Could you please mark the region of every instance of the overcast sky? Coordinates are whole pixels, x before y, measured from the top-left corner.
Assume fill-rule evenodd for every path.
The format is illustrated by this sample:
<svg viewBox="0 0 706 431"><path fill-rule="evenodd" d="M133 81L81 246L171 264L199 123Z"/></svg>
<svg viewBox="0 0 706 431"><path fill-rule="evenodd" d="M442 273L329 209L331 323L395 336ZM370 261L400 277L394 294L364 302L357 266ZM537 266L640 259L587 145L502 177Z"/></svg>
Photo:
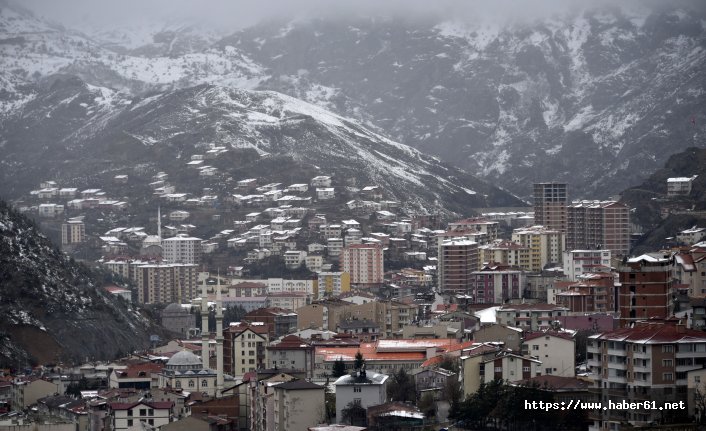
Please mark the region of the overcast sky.
<svg viewBox="0 0 706 431"><path fill-rule="evenodd" d="M69 26L83 27L86 22L110 27L147 21L200 21L210 24L226 25L231 28L239 28L254 24L264 19L279 18L288 18L348 16L353 15L425 17L437 15L444 17L465 20L501 20L534 19L579 8L584 8L598 4L621 5L630 9L645 9L649 3L660 4L657 0L453 0L228 0L38 0L14 0L41 15ZM706 0L672 0L660 3L668 7L700 5L703 10Z"/></svg>

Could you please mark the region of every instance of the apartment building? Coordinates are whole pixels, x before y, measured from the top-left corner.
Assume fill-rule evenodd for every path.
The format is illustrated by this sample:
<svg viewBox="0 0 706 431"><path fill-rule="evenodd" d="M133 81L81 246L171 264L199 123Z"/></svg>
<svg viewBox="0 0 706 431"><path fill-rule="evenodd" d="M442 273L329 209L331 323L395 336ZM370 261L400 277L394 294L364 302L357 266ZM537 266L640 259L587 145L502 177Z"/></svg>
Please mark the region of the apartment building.
<svg viewBox="0 0 706 431"><path fill-rule="evenodd" d="M534 331L551 328L553 323L557 317L565 316L569 313L569 308L556 305L539 303L537 304L527 304L505 305L496 310L497 323L522 329Z"/></svg>
<svg viewBox="0 0 706 431"><path fill-rule="evenodd" d="M592 273L581 276L578 281L572 282L557 282L551 290L552 303L568 308L573 313L603 313L615 311L614 288L615 290L615 277L613 273L609 272L603 273Z"/></svg>
<svg viewBox="0 0 706 431"><path fill-rule="evenodd" d="M314 297L319 299L327 297L336 296L349 292L351 287L350 273L343 271L339 272L321 272L317 273L317 277L314 281Z"/></svg>
<svg viewBox="0 0 706 431"><path fill-rule="evenodd" d="M587 273L605 271L609 271L611 266L611 251L606 249L600 250L585 250L579 249L573 250L569 249L563 253L563 265L565 277L570 281L576 281L578 276Z"/></svg>
<svg viewBox="0 0 706 431"><path fill-rule="evenodd" d="M165 261L172 263L199 264L201 260L202 250L202 239L194 237L191 237L181 234L174 237L162 240L163 251L162 256Z"/></svg>
<svg viewBox="0 0 706 431"><path fill-rule="evenodd" d="M77 244L84 242L86 238L85 229L85 225L83 220L69 220L61 225L61 242L62 246Z"/></svg>
<svg viewBox="0 0 706 431"><path fill-rule="evenodd" d="M536 225L540 225L550 230L554 230L565 233L567 230L567 206L568 202L567 184L563 183L549 182L545 183L534 183L534 221Z"/></svg>
<svg viewBox="0 0 706 431"><path fill-rule="evenodd" d="M479 243L484 244L492 243L494 241L498 239L499 226L499 222L491 220L479 218L475 218L471 219L465 219L448 223L449 230L456 231L460 230L465 231L476 232L483 235L478 237Z"/></svg>
<svg viewBox="0 0 706 431"><path fill-rule="evenodd" d="M252 324L240 323L238 324L231 324L228 328L224 328L223 352L224 372L233 376L236 380L241 379L248 372L267 367L268 364L266 347L269 340L267 326L260 324Z"/></svg>
<svg viewBox="0 0 706 431"><path fill-rule="evenodd" d="M303 380L295 380L274 385L274 392L273 431L285 431L304 430L324 422L326 418L325 405L325 387Z"/></svg>
<svg viewBox="0 0 706 431"><path fill-rule="evenodd" d="M291 369L304 372L307 378L312 378L313 376L315 358L314 355L314 348L310 343L295 335L286 335L280 342L267 346L268 357L271 368L287 369Z"/></svg>
<svg viewBox="0 0 706 431"><path fill-rule="evenodd" d="M706 243L700 243L689 248L689 249L680 251L674 255L672 267L672 275L675 283L689 286L688 296L692 298L706 298Z"/></svg>
<svg viewBox="0 0 706 431"><path fill-rule="evenodd" d="M553 331L542 331L540 332L532 332L526 334L522 344L522 354L526 356L530 356L541 361L541 374L546 375L554 375L566 377L575 377L575 341L570 333Z"/></svg>
<svg viewBox="0 0 706 431"><path fill-rule="evenodd" d="M600 396L603 402L637 401L676 402L682 401L686 404L689 371L701 369L706 365L706 333L686 328L681 321L674 319L653 319L646 321L636 321L634 327L619 329L590 336L587 347L587 364L591 371L595 390ZM593 425L590 429L601 430L609 430L620 429L627 423L634 426L643 426L659 419L664 412L640 409L623 410L609 409L592 412Z"/></svg>
<svg viewBox="0 0 706 431"><path fill-rule="evenodd" d="M683 195L689 195L692 189L693 181L698 177L695 175L691 177L673 177L667 179L667 197L673 197Z"/></svg>
<svg viewBox="0 0 706 431"><path fill-rule="evenodd" d="M566 235L563 231L549 229L540 225L530 227L515 229L512 234L512 241L517 243L530 250L529 262L521 263L521 268L526 270L535 272L540 271L548 264L556 264L561 263L565 246L565 239Z"/></svg>
<svg viewBox="0 0 706 431"><path fill-rule="evenodd" d="M666 318L672 314L673 308L672 296L674 292L673 286L671 264L672 260L668 255L656 254L647 254L628 259L624 265L619 268L619 283L617 297L617 304L620 315L620 326L625 327L636 321L652 318Z"/></svg>
<svg viewBox="0 0 706 431"><path fill-rule="evenodd" d="M439 245L438 262L437 266L438 270L438 279L440 291L444 293L467 293L471 286L472 272L479 270L479 258L478 243L474 241L462 239L464 240L448 240L444 241Z"/></svg>
<svg viewBox="0 0 706 431"><path fill-rule="evenodd" d="M468 294L473 296L473 301L478 304L500 304L509 299L521 298L524 281L524 272L517 270L513 270L506 267L490 266L486 266L482 270L471 273Z"/></svg>
<svg viewBox="0 0 706 431"><path fill-rule="evenodd" d="M494 380L504 380L510 382L521 380L525 380L542 374L541 367L543 366L541 361L535 358L518 354L507 350L504 350L499 352L494 356L481 361L479 370L481 381L487 383Z"/></svg>
<svg viewBox="0 0 706 431"><path fill-rule="evenodd" d="M479 246L479 255L481 263L497 263L515 267L525 268L529 267L530 257L530 249L517 243L510 241L498 240L490 244Z"/></svg>
<svg viewBox="0 0 706 431"><path fill-rule="evenodd" d="M168 263L138 264L130 275L136 286L138 302L146 304L159 303L180 303L187 302L198 296L197 279L198 270L197 265L191 264Z"/></svg>
<svg viewBox="0 0 706 431"><path fill-rule="evenodd" d="M383 282L384 270L384 263L382 246L375 244L353 244L343 248L340 258L340 267L342 271L350 274L350 283L355 286L361 288L367 288L380 286Z"/></svg>
<svg viewBox="0 0 706 431"><path fill-rule="evenodd" d="M576 201L567 207L568 225L566 244L568 250L581 249L588 249L595 250L600 249L610 250L613 256L625 256L629 254L630 248L630 226L629 209L627 205L616 201Z"/></svg>

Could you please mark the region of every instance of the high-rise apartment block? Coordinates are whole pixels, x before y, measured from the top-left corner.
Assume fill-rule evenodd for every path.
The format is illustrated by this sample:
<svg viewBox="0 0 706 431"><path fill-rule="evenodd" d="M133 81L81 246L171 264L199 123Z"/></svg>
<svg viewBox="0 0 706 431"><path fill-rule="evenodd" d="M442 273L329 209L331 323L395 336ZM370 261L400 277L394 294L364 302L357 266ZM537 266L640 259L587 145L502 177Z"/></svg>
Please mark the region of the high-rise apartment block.
<svg viewBox="0 0 706 431"><path fill-rule="evenodd" d="M672 285L672 272L671 259L667 256L655 254L647 254L634 258L628 259L626 263L619 268L618 307L621 327L626 327L639 320L644 320L652 318L666 318L670 316L673 310L672 296L673 292Z"/></svg>
<svg viewBox="0 0 706 431"><path fill-rule="evenodd" d="M196 284L198 269L196 265L190 264L155 263L135 266L132 270L132 279L136 284L138 303L180 303L189 301L198 295Z"/></svg>
<svg viewBox="0 0 706 431"><path fill-rule="evenodd" d="M601 249L610 250L613 256L625 256L629 254L630 246L629 208L624 204L614 201L575 201L567 208L568 226L566 245L568 250L583 249L597 250Z"/></svg>
<svg viewBox="0 0 706 431"><path fill-rule="evenodd" d="M446 293L461 293L465 294L472 286L473 272L477 271L478 267L479 256L478 243L473 241L472 240L448 240L441 243L439 247L438 260L438 275L440 291Z"/></svg>
<svg viewBox="0 0 706 431"><path fill-rule="evenodd" d="M567 232L567 207L568 201L567 188L567 184L551 182L549 183L534 183L534 200L535 216L534 224L546 227L547 229L556 230L563 232Z"/></svg>
<svg viewBox="0 0 706 431"><path fill-rule="evenodd" d="M349 246L344 247L340 256L340 267L342 271L350 274L350 284L363 288L380 286L383 282L384 268L383 249L381 245L375 244L353 244Z"/></svg>

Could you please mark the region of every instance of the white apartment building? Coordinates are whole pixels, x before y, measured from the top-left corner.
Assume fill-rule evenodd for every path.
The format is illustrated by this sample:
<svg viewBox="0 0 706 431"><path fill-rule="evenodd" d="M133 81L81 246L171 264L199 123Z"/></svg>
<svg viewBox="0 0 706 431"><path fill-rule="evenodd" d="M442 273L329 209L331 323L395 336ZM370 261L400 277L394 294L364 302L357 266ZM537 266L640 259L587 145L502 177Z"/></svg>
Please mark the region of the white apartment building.
<svg viewBox="0 0 706 431"><path fill-rule="evenodd" d="M600 271L602 266L609 270L611 263L611 250L572 250L563 252L563 263L564 273L568 281L576 281L580 275L587 273Z"/></svg>
<svg viewBox="0 0 706 431"><path fill-rule="evenodd" d="M575 377L575 342L571 335L565 332L558 332L546 331L544 332L534 332L526 334L522 346L522 354L539 360L542 362L540 371L542 375L554 375L566 377Z"/></svg>
<svg viewBox="0 0 706 431"><path fill-rule="evenodd" d="M165 261L172 263L195 264L199 264L201 260L202 250L202 239L194 237L190 237L182 234L174 237L162 240L163 251L162 256Z"/></svg>

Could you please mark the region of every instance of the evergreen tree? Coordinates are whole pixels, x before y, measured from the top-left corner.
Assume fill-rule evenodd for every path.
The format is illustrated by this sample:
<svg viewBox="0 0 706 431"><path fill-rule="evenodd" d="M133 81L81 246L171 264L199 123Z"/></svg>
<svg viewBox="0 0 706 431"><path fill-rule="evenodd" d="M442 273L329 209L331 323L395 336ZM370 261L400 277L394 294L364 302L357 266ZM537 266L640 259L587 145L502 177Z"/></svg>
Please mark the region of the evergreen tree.
<svg viewBox="0 0 706 431"><path fill-rule="evenodd" d="M338 378L346 374L346 369L344 361L340 357L334 362L332 372L332 377Z"/></svg>
<svg viewBox="0 0 706 431"><path fill-rule="evenodd" d="M357 371L363 368L363 366L365 362L362 354L359 350L355 355L354 368Z"/></svg>

